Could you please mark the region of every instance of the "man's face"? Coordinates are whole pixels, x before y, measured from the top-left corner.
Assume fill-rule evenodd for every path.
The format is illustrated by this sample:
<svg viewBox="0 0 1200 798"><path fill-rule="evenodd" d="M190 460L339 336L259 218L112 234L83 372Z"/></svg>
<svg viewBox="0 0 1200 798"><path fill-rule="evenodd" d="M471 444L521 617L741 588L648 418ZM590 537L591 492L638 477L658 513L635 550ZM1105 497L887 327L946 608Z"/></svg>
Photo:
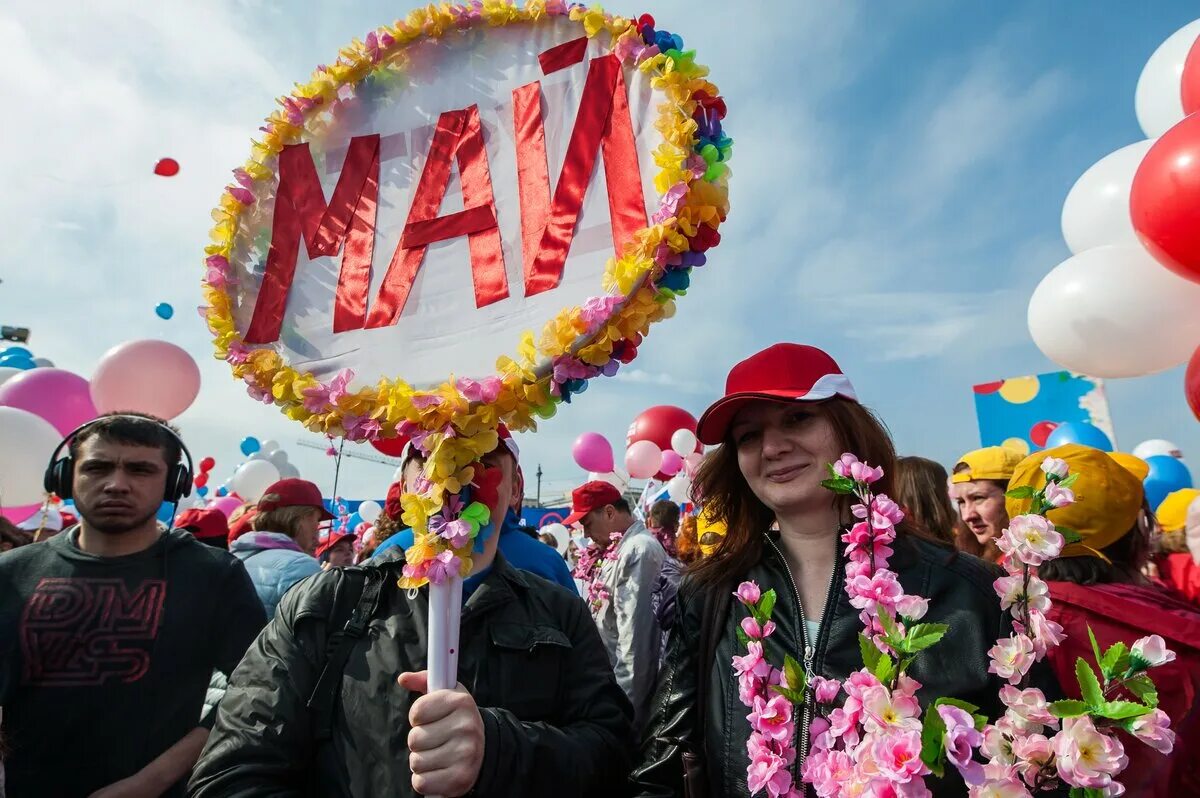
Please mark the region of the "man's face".
<svg viewBox="0 0 1200 798"><path fill-rule="evenodd" d="M979 542L985 544L997 538L1008 525L1009 520L1005 506L1005 491L997 484L990 481L973 481L955 484L955 498L961 518Z"/></svg>
<svg viewBox="0 0 1200 798"><path fill-rule="evenodd" d="M72 494L80 515L92 529L105 534L120 534L141 528L154 519L163 500L168 465L160 448L117 442L93 435L81 444L75 464Z"/></svg>
<svg viewBox="0 0 1200 798"><path fill-rule="evenodd" d="M615 532L620 531L618 521L620 514L613 505L608 505L593 510L582 517L579 522L586 536L591 540L601 545L607 544Z"/></svg>
<svg viewBox="0 0 1200 798"><path fill-rule="evenodd" d="M329 550L327 560L330 566L348 566L353 564L353 546L350 539L344 539L340 541Z"/></svg>

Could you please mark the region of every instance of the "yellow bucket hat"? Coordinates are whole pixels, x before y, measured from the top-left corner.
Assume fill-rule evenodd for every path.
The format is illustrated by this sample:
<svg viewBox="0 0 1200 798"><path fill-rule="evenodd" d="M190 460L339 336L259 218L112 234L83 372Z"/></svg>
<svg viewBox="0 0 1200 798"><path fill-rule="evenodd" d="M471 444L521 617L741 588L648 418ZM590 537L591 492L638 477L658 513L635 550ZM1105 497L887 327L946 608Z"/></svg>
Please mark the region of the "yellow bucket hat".
<svg viewBox="0 0 1200 798"><path fill-rule="evenodd" d="M1156 517L1163 532L1171 532L1183 530L1186 526L1189 507L1200 495L1200 490L1188 488L1172 492L1161 502L1155 512Z"/></svg>
<svg viewBox="0 0 1200 798"><path fill-rule="evenodd" d="M951 475L952 485L979 480L1010 481L1017 466L1021 462L1024 455L1016 450L1000 446L993 446L972 451L964 454L954 468L955 473Z"/></svg>
<svg viewBox="0 0 1200 798"><path fill-rule="evenodd" d="M1060 556L1096 556L1108 561L1101 551L1127 534L1137 520L1143 501L1143 486L1133 473L1108 454L1097 449L1076 444L1067 444L1026 457L1017 467L1010 482L1010 490L1026 486L1041 490L1047 482L1040 465L1048 456L1063 460L1068 464L1071 474L1079 474L1072 488L1077 502L1066 507L1049 510L1046 515L1050 521L1079 533L1084 541L1065 546ZM1029 512L1031 499L1006 498L1006 508L1010 518Z"/></svg>

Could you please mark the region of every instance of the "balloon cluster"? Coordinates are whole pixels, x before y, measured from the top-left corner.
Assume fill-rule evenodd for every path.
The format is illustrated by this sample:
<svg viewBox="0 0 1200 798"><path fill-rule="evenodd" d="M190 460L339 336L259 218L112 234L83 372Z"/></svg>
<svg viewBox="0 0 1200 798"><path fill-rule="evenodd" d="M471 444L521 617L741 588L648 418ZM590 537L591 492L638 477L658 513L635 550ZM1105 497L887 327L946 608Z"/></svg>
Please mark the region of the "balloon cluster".
<svg viewBox="0 0 1200 798"><path fill-rule="evenodd" d="M1175 32L1151 56L1138 81L1134 105L1139 124L1148 138L1105 156L1079 178L1064 201L1062 231L1073 256L1052 270L1037 287L1028 305L1028 325L1034 341L1047 356L1065 367L1097 377L1136 377L1169 369L1192 359L1184 389L1193 412L1200 418L1200 256L1200 108L1200 23L1198 19Z"/></svg>
<svg viewBox="0 0 1200 798"><path fill-rule="evenodd" d="M206 456L198 463L199 473L194 476L193 480L196 490L197 495L203 498L207 497L209 490L208 484L209 480L209 475L215 464L215 459L210 456Z"/></svg>
<svg viewBox="0 0 1200 798"><path fill-rule="evenodd" d="M36 510L45 497L41 476L51 455L62 438L81 425L104 413L128 411L147 413L170 421L192 405L200 389L200 371L189 353L177 346L160 340L134 340L114 346L100 358L90 380L69 371L55 367L50 361L35 357L24 347L9 347L0 354L0 508Z"/></svg>

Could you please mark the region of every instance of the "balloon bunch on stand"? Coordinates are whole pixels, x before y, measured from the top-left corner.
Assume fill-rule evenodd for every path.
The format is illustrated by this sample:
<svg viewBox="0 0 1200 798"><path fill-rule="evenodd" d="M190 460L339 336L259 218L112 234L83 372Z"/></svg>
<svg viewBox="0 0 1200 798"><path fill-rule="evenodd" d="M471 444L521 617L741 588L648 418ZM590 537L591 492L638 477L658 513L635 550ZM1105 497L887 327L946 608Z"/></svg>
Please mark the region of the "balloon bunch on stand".
<svg viewBox="0 0 1200 798"><path fill-rule="evenodd" d="M199 472L193 479L197 495L202 498L207 498L210 491L208 484L210 477L210 473L215 465L215 459L210 456L206 456L198 464Z"/></svg>
<svg viewBox="0 0 1200 798"><path fill-rule="evenodd" d="M1138 81L1134 104L1139 124L1148 138L1105 156L1079 178L1064 201L1062 231L1073 256L1052 270L1037 287L1029 303L1028 322L1033 339L1048 357L1069 369L1098 377L1135 377L1162 371L1191 361L1185 381L1186 399L1200 419L1200 114L1200 23L1198 19L1175 32L1151 56Z"/></svg>
<svg viewBox="0 0 1200 798"><path fill-rule="evenodd" d="M665 485L666 492L671 501L682 504L689 501L691 478L702 457L702 449L696 437L697 421L693 415L679 407L664 405L649 408L635 418L627 433L626 466L632 477L650 479L639 505L646 505L663 494L659 488Z"/></svg>
<svg viewBox="0 0 1200 798"><path fill-rule="evenodd" d="M189 353L174 344L153 339L128 341L109 349L99 360L90 380L40 359L33 358L27 349L12 346L2 352L0 367L0 513L18 523L35 514L46 498L41 478L50 457L64 436L103 413L127 411L147 413L170 421L185 411L194 401L200 389L200 371Z"/></svg>

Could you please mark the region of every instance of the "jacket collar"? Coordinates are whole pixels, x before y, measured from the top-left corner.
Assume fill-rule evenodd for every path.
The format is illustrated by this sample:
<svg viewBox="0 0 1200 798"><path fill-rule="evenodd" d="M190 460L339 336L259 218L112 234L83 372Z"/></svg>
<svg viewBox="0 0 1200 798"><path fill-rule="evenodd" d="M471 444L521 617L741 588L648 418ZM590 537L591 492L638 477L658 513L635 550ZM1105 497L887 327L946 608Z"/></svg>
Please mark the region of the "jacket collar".
<svg viewBox="0 0 1200 798"><path fill-rule="evenodd" d="M463 609L464 617L482 614L515 600L518 592L528 591L531 585L521 573L510 565L501 553L497 551L489 573L482 583L468 599Z"/></svg>

